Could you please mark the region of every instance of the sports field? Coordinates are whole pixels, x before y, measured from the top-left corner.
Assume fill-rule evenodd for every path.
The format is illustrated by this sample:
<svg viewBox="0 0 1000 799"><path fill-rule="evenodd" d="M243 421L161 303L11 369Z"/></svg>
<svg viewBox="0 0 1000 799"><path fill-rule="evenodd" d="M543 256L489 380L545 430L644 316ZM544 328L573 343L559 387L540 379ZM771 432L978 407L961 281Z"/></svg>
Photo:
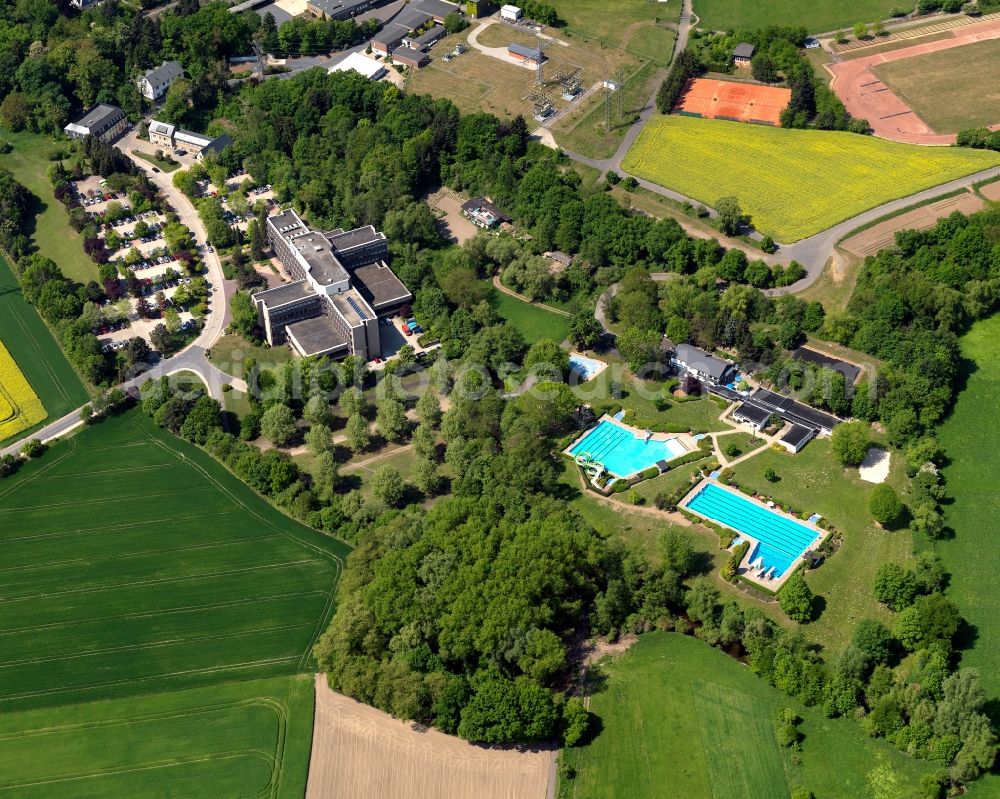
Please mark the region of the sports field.
<svg viewBox="0 0 1000 799"><path fill-rule="evenodd" d="M13 433L5 432L0 421L0 442L13 435L28 433L46 418L56 419L87 402L89 395L48 328L31 305L21 295L17 280L4 259L0 255L0 339L36 396L42 398L43 415L29 426Z"/></svg>
<svg viewBox="0 0 1000 799"><path fill-rule="evenodd" d="M787 105L791 95L791 89L703 78L696 78L689 82L675 110L701 115L705 118L724 118L780 125L780 113Z"/></svg>
<svg viewBox="0 0 1000 799"><path fill-rule="evenodd" d="M576 779L561 781L560 796L564 799L644 799L669 795L691 799L719 799L723 797L753 797L757 799L788 799L793 788L804 785L820 799L853 799L868 796L867 775L877 764L886 763L899 775L903 796L918 796L916 782L932 765L905 756L883 741L869 738L855 722L845 719L828 720L817 708L806 708L761 681L748 668L696 639L672 633L647 633L626 653L601 662L606 683L591 699L590 710L600 719L599 732L588 745L564 751L564 759L576 769ZM791 707L802 719L803 749L796 757L776 744L773 721L780 708Z"/></svg>
<svg viewBox="0 0 1000 799"><path fill-rule="evenodd" d="M848 133L789 129L676 116L657 116L648 122L622 164L627 171L710 205L723 196L736 196L758 230L785 244L808 237L873 207L999 164L1000 154L994 152L912 146Z"/></svg>
<svg viewBox="0 0 1000 799"><path fill-rule="evenodd" d="M211 799L254 796L263 799L301 799L305 791L313 716L313 690L310 675L298 675L123 699L0 714L0 795L29 799L76 799L80 797L102 797Z"/></svg>
<svg viewBox="0 0 1000 799"><path fill-rule="evenodd" d="M81 431L0 484L0 608L0 712L246 679L298 673L308 668L312 644L329 620L346 546L294 522L264 502L205 453L167 434L135 410Z"/></svg>
<svg viewBox="0 0 1000 799"><path fill-rule="evenodd" d="M712 30L757 29L771 25L804 26L811 34L849 28L856 22L871 23L878 19L887 19L894 6L903 5L894 0L763 0L757 3L744 0L694 0L694 12L701 22L701 27Z"/></svg>
<svg viewBox="0 0 1000 799"><path fill-rule="evenodd" d="M8 439L43 420L46 413L41 401L32 389L15 360L0 339L0 442Z"/></svg>
<svg viewBox="0 0 1000 799"><path fill-rule="evenodd" d="M983 81L969 79L974 74L993 75L1000 74L1000 39L992 39L873 66L872 71L902 99L937 133L955 133L963 129L1000 123L1000 81L991 80Z"/></svg>

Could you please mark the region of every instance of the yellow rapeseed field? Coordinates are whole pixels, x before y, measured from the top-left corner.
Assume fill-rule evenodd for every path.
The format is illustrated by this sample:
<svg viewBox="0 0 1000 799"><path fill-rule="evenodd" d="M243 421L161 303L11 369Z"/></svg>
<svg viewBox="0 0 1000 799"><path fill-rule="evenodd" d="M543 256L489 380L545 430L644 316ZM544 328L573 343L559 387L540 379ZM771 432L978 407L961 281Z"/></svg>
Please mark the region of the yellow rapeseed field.
<svg viewBox="0 0 1000 799"><path fill-rule="evenodd" d="M1 341L0 344L0 442L7 439L45 419L47 414L42 403L25 378L16 363Z"/></svg>
<svg viewBox="0 0 1000 799"><path fill-rule="evenodd" d="M783 129L757 125L677 116L651 118L622 162L626 171L710 205L723 196L736 196L758 230L787 244L812 235L873 207L999 164L1000 153L956 148L915 146L842 132Z"/></svg>

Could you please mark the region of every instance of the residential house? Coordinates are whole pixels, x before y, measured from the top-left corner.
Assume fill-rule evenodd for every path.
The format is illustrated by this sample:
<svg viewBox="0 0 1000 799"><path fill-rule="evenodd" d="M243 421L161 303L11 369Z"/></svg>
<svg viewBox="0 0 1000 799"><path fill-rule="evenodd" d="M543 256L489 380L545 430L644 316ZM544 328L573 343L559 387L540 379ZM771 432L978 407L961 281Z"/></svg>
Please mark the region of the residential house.
<svg viewBox="0 0 1000 799"><path fill-rule="evenodd" d="M169 88L183 73L181 65L176 61L164 61L160 66L147 71L137 82L140 92L147 100L154 101L165 95Z"/></svg>
<svg viewBox="0 0 1000 799"><path fill-rule="evenodd" d="M700 380L709 382L719 385L725 385L731 382L736 373L736 365L729 361L718 358L699 348L688 344L677 344L675 348L673 362L680 370L693 375Z"/></svg>

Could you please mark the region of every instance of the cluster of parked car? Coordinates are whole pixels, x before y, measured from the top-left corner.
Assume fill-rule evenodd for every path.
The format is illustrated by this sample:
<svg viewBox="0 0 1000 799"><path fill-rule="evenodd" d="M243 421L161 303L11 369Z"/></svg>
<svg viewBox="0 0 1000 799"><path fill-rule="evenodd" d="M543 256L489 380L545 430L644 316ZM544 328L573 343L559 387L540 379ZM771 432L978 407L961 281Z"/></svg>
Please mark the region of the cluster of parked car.
<svg viewBox="0 0 1000 799"><path fill-rule="evenodd" d="M264 186L251 189L248 192L248 196L256 196L260 194L265 193L272 189L271 183Z"/></svg>
<svg viewBox="0 0 1000 799"><path fill-rule="evenodd" d="M401 331L407 336L416 335L422 333L423 331L422 327L418 324L414 318L410 318L400 325Z"/></svg>
<svg viewBox="0 0 1000 799"><path fill-rule="evenodd" d="M127 346L128 340L120 340L118 341L109 341L104 343L101 348L102 352L107 353L120 350Z"/></svg>
<svg viewBox="0 0 1000 799"><path fill-rule="evenodd" d="M130 323L126 320L114 322L106 322L98 328L94 330L95 335L105 335L128 327Z"/></svg>

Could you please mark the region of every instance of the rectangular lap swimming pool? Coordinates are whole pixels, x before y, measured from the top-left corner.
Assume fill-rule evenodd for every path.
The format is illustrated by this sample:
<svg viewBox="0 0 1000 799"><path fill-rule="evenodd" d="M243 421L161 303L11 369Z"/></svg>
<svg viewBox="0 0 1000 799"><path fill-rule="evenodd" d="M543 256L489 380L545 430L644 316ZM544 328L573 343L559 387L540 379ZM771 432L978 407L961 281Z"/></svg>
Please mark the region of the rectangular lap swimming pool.
<svg viewBox="0 0 1000 799"><path fill-rule="evenodd" d="M577 353L570 353L569 360L571 370L579 375L581 382L585 382L591 379L605 369L607 365L605 362L592 359Z"/></svg>
<svg viewBox="0 0 1000 799"><path fill-rule="evenodd" d="M807 526L711 482L707 482L686 504L688 510L754 539L758 542L753 548L745 562L752 566L763 566L765 571L774 567L773 577L780 577L810 547L819 542L821 534Z"/></svg>
<svg viewBox="0 0 1000 799"><path fill-rule="evenodd" d="M650 467L661 461L669 461L687 453L687 449L676 439L658 440L645 440L627 428L605 418L570 449L571 456L587 455L592 460L600 463L615 476L626 477Z"/></svg>

